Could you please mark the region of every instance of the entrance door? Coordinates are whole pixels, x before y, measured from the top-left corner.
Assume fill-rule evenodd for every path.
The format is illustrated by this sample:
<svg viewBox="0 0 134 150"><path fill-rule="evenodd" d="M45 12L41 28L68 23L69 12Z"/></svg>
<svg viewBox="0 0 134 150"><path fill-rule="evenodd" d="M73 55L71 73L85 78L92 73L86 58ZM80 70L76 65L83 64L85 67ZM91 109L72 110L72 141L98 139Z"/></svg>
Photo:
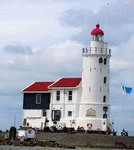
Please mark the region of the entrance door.
<svg viewBox="0 0 134 150"><path fill-rule="evenodd" d="M61 115L61 111L59 110L52 110L52 121L60 121Z"/></svg>

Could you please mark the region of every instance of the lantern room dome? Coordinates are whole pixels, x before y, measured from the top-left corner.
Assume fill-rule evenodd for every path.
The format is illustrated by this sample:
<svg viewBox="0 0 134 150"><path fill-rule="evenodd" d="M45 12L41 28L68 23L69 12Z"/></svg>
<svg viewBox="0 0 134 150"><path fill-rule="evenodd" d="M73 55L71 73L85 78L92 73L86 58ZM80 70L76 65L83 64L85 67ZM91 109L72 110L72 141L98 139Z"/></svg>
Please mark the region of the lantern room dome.
<svg viewBox="0 0 134 150"><path fill-rule="evenodd" d="M92 30L91 35L102 35L103 37L104 33L100 28L99 30L100 25L98 24L96 24L96 28Z"/></svg>

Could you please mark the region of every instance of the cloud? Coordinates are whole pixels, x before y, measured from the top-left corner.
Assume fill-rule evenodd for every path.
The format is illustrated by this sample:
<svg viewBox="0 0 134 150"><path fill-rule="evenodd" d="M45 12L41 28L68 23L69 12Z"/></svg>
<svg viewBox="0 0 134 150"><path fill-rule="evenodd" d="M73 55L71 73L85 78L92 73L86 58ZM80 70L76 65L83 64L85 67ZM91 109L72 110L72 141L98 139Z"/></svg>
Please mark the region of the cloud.
<svg viewBox="0 0 134 150"><path fill-rule="evenodd" d="M90 23L93 24L92 22L96 19L96 15L95 14L91 9L87 10L80 8L82 9L78 8L72 8L68 10L62 13L62 14L59 18L59 20L62 26L67 26L65 27L69 26L78 27L82 27L82 28L86 26Z"/></svg>
<svg viewBox="0 0 134 150"><path fill-rule="evenodd" d="M7 45L6 47L5 45L4 51L9 52L15 54L29 55L32 55L33 54L32 49L28 46L17 45L11 46L13 45Z"/></svg>
<svg viewBox="0 0 134 150"><path fill-rule="evenodd" d="M124 60L122 60L112 59L111 63L110 66L111 64L111 69L117 70L126 69L124 70L134 67L134 62L127 62Z"/></svg>
<svg viewBox="0 0 134 150"><path fill-rule="evenodd" d="M104 31L105 34L107 34L108 39L110 47L111 46L119 46L120 44L129 40L133 34L134 30L134 25L133 20L134 16L133 9L134 3L133 1L129 1L129 3L123 3L115 1L117 2L115 3L111 3L113 4L109 5L108 22L108 32L106 33L106 23L107 7L106 5L101 8L97 13L95 13L91 10L85 9L76 8L72 8L62 13L61 17L59 19L61 23L62 26L71 27L69 26L77 27L81 28L81 32L77 34L72 36L72 40L82 43L86 45L89 45L89 42L92 29L94 29L97 22L97 20L98 20L101 26L100 28Z"/></svg>
<svg viewBox="0 0 134 150"><path fill-rule="evenodd" d="M17 55L12 62L0 62L0 90L0 94L3 95L17 95L14 93L20 93L21 89L22 89L27 86L33 82L38 81L51 81L56 80L62 77L68 76L71 77L75 77L80 76L81 78L82 58L81 54L83 45L76 43L78 42L73 42L69 40L53 46L47 49L35 49L34 47L34 55Z"/></svg>

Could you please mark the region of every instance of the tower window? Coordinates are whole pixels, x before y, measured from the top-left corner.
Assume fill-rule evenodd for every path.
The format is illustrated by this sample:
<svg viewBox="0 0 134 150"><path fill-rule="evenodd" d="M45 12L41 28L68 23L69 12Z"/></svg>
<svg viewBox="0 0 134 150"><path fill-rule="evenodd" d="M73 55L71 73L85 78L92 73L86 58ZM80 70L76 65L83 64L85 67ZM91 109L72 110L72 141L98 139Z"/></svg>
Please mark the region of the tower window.
<svg viewBox="0 0 134 150"><path fill-rule="evenodd" d="M104 79L104 83L106 83L107 78L105 76Z"/></svg>
<svg viewBox="0 0 134 150"><path fill-rule="evenodd" d="M105 114L108 110L108 108L109 107L105 106L103 107L103 111L105 111Z"/></svg>
<svg viewBox="0 0 134 150"><path fill-rule="evenodd" d="M100 66L100 74L102 72L102 68Z"/></svg>
<svg viewBox="0 0 134 150"><path fill-rule="evenodd" d="M99 59L99 63L102 63L103 62L103 58L101 56Z"/></svg>
<svg viewBox="0 0 134 150"><path fill-rule="evenodd" d="M101 85L100 87L100 93L101 91Z"/></svg>
<svg viewBox="0 0 134 150"><path fill-rule="evenodd" d="M107 63L107 58L104 58L104 65L108 64Z"/></svg>
<svg viewBox="0 0 134 150"><path fill-rule="evenodd" d="M90 66L90 74L92 72L92 68Z"/></svg>
<svg viewBox="0 0 134 150"><path fill-rule="evenodd" d="M103 96L103 102L106 102L106 96Z"/></svg>
<svg viewBox="0 0 134 150"><path fill-rule="evenodd" d="M57 91L57 95L56 98L58 102L60 99L60 91Z"/></svg>
<svg viewBox="0 0 134 150"><path fill-rule="evenodd" d="M69 91L69 100L72 100L72 91Z"/></svg>
<svg viewBox="0 0 134 150"><path fill-rule="evenodd" d="M107 113L103 114L103 118L107 118L107 114L105 114Z"/></svg>
<svg viewBox="0 0 134 150"><path fill-rule="evenodd" d="M91 92L91 87L89 85L89 92Z"/></svg>
<svg viewBox="0 0 134 150"><path fill-rule="evenodd" d="M41 104L41 94L37 94L36 97L36 104Z"/></svg>

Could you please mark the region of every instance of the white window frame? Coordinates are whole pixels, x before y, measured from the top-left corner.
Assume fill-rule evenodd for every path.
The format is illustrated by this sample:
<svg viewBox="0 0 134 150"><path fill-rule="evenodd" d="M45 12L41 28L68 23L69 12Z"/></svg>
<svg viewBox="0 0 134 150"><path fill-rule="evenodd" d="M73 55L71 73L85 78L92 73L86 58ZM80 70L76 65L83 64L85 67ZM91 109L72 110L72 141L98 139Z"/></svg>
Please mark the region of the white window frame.
<svg viewBox="0 0 134 150"><path fill-rule="evenodd" d="M41 104L41 94L36 94L36 104ZM40 96L40 101L39 103L37 97Z"/></svg>

